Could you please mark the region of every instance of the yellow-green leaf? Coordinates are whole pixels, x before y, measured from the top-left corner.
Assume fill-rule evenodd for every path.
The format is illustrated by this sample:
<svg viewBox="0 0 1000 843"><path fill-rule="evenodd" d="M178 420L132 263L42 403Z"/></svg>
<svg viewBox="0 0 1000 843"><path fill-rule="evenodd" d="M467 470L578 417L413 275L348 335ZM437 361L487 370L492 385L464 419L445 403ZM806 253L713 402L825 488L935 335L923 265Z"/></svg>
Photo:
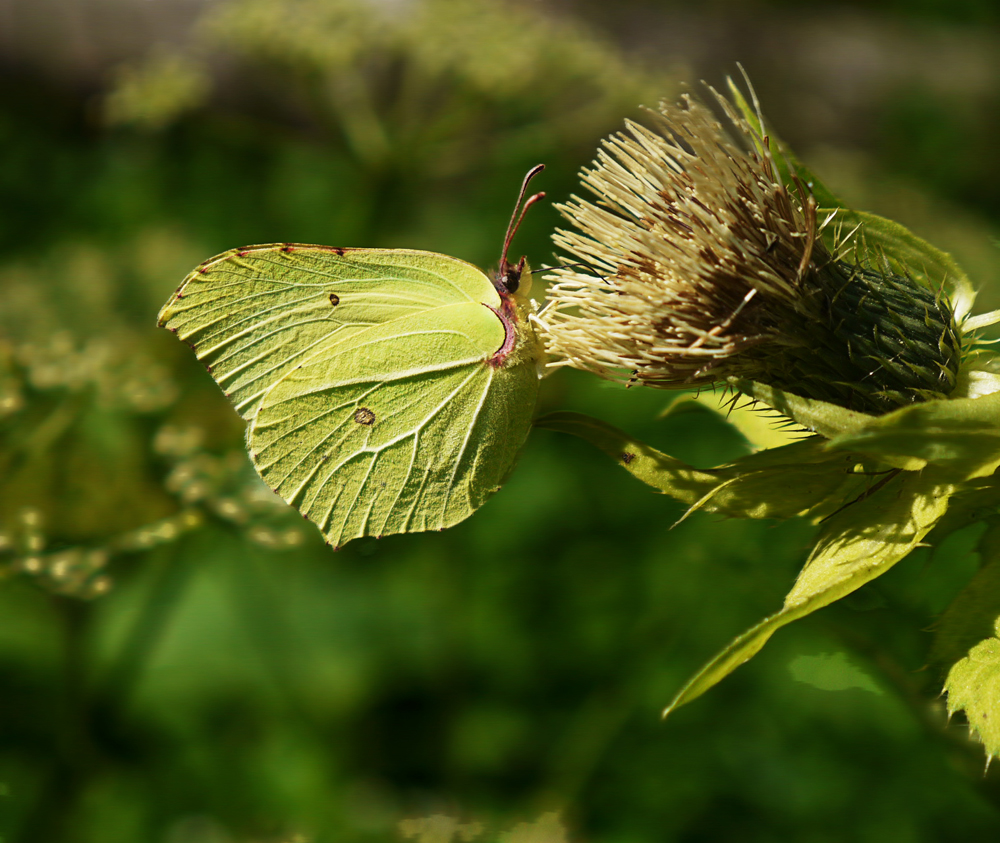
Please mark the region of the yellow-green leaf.
<svg viewBox="0 0 1000 843"><path fill-rule="evenodd" d="M668 409L667 414L672 414L683 410L686 404L705 408L722 417L744 437L754 450L765 450L791 444L801 439L803 433L797 427L791 426L776 413L762 412L760 408L745 400L734 403L732 394L727 391L704 390L697 394L690 394L682 396L673 402Z"/></svg>
<svg viewBox="0 0 1000 843"><path fill-rule="evenodd" d="M930 663L940 670L942 675L968 654L973 646L993 635L995 623L1000 614L1000 559L995 559L980 570L951 603L935 625L935 633L928 659Z"/></svg>
<svg viewBox="0 0 1000 843"><path fill-rule="evenodd" d="M835 437L830 443L830 447L865 453L900 467L913 460L912 468L917 469L929 463L949 468L968 479L989 476L1000 466L1000 392L976 398L930 401L912 405L870 420L863 426Z"/></svg>
<svg viewBox="0 0 1000 843"><path fill-rule="evenodd" d="M573 434L586 440L613 458L635 477L648 485L685 503L694 504L726 480L715 471L700 471L675 458L653 448L610 425L586 415L569 412L557 412L542 417L535 421L536 427Z"/></svg>
<svg viewBox="0 0 1000 843"><path fill-rule="evenodd" d="M786 598L783 608L737 638L697 673L677 695L664 712L664 716L701 695L758 652L777 629L835 601L882 574L916 547L944 514L955 487L934 470L918 473L900 473L866 498L843 509L828 520L809 559Z"/></svg>
<svg viewBox="0 0 1000 843"><path fill-rule="evenodd" d="M964 710L971 731L983 744L987 754L991 757L1000 753L1000 638L994 636L980 642L970 649L968 655L952 667L945 682L948 711L950 715L959 710ZM994 627L1000 627L1000 617Z"/></svg>
<svg viewBox="0 0 1000 843"><path fill-rule="evenodd" d="M798 423L807 429L829 439L839 435L861 429L876 417L816 399L807 398L769 386L762 383L731 378L728 383L740 392L763 403Z"/></svg>
<svg viewBox="0 0 1000 843"><path fill-rule="evenodd" d="M604 451L638 479L657 490L691 506L735 517L762 518L786 518L803 515L819 518L829 514L865 490L876 464L863 462L855 455L826 451L823 440L815 438L753 454L718 468L699 470L632 437L608 424L584 415L564 412L547 415L536 422L537 426L579 436Z"/></svg>

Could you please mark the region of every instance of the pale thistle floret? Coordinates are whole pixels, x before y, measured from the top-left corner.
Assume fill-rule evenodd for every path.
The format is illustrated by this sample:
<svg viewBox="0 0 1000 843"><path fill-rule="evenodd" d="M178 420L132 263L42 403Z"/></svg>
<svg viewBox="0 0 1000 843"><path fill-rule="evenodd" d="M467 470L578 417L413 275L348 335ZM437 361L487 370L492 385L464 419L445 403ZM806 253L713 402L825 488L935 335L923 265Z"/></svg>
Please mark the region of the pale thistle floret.
<svg viewBox="0 0 1000 843"><path fill-rule="evenodd" d="M630 122L626 130L605 141L592 168L584 171L583 182L597 197L596 204L576 197L559 209L578 229L555 234L556 245L571 255L550 277L549 302L537 321L552 363L593 371L605 377L663 387L687 387L737 379L754 380L858 410L880 412L952 391L961 349L951 310L941 293L890 271L848 236L842 248L827 248L820 234L832 216L818 217L816 203L808 189L796 180L784 184L767 145L721 96L717 98L735 130L731 136L707 107L686 95L678 104L663 103L651 116L652 129Z"/></svg>

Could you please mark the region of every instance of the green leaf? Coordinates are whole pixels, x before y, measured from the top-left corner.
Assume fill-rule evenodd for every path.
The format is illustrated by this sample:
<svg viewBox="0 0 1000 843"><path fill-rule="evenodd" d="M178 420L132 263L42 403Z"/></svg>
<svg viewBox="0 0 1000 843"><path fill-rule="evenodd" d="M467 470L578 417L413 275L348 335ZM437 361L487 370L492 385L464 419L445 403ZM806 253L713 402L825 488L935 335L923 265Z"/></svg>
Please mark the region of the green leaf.
<svg viewBox="0 0 1000 843"><path fill-rule="evenodd" d="M814 399L805 398L760 383L730 379L731 386L787 416L806 428L830 439L828 447L862 453L902 470L917 471L929 464L945 467L969 479L991 475L1000 465L1000 392L973 398L933 400L910 405L881 416L871 416Z"/></svg>
<svg viewBox="0 0 1000 843"><path fill-rule="evenodd" d="M763 403L798 423L805 428L829 439L842 434L863 428L866 424L876 417L848 409L816 399L810 399L757 382L730 378L728 383L738 391Z"/></svg>
<svg viewBox="0 0 1000 843"><path fill-rule="evenodd" d="M926 540L933 545L939 545L954 532L985 521L990 523L1000 512L1000 474L986 478L979 478L975 480L963 482L951 500L947 514L937 524ZM995 550L987 550L987 539L992 533L988 531L981 539L978 547L982 560L992 560L994 553L1000 557L1000 541L994 546Z"/></svg>
<svg viewBox="0 0 1000 843"><path fill-rule="evenodd" d="M950 255L924 240L899 223L867 212L833 206L819 209L820 217L836 210L835 223L825 229L827 238L836 238L836 228L845 233L857 228L859 232L855 242L861 251L860 262L879 266L886 262L895 274L907 276L933 290L943 290L957 307L960 320L971 308L974 291L967 275ZM871 258L870 252L875 252L875 260Z"/></svg>
<svg viewBox="0 0 1000 843"><path fill-rule="evenodd" d="M981 556L986 563L951 604L938 621L929 657L929 662L946 675L944 684L949 715L964 709L972 733L983 743L989 758L1000 753L1000 639L1000 522L995 518L998 488L984 490L992 493L993 522L981 538L978 547Z"/></svg>
<svg viewBox="0 0 1000 843"><path fill-rule="evenodd" d="M864 453L898 466L916 470L928 464L938 465L960 474L967 479L990 476L1000 465L1000 392L976 398L934 400L911 405L870 420L863 426L837 436L829 443L829 447Z"/></svg>
<svg viewBox="0 0 1000 843"><path fill-rule="evenodd" d="M815 438L753 454L718 468L699 470L646 444L603 422L585 415L566 412L550 414L537 420L536 426L579 436L604 451L638 479L661 492L689 505L692 509L702 509L735 517L784 519L800 515L818 518L828 515L869 486L876 464L859 461L858 456L826 451L823 440Z"/></svg>
<svg viewBox="0 0 1000 843"><path fill-rule="evenodd" d="M703 390L696 394L682 395L671 403L664 416L682 412L689 406L702 407L723 418L742 435L754 450L765 450L790 444L801 439L801 431L794 427L789 427L786 420L781 419L776 413L763 412L751 402L734 403L732 394L727 391L717 390Z"/></svg>
<svg viewBox="0 0 1000 843"><path fill-rule="evenodd" d="M949 715L964 709L971 733L982 742L989 757L1000 754L1000 674L1000 637L991 637L973 646L967 656L954 665L948 674L944 689L947 695L947 704ZM1000 616L994 627L1000 635Z"/></svg>
<svg viewBox="0 0 1000 843"><path fill-rule="evenodd" d="M847 506L828 520L809 559L786 598L783 608L737 638L698 672L677 695L664 712L664 716L701 695L758 652L778 629L835 601L882 574L916 547L947 511L949 498L956 488L938 473L929 469L921 473L899 473L865 499Z"/></svg>
<svg viewBox="0 0 1000 843"><path fill-rule="evenodd" d="M529 430L537 393L537 344L524 313L527 303L499 290L481 270L453 257L408 250L349 249L279 244L230 251L199 266L162 309L159 322L187 342L249 423L248 443L253 463L265 482L318 527L334 547L361 536L441 529L465 519L504 481Z"/></svg>
<svg viewBox="0 0 1000 843"><path fill-rule="evenodd" d="M934 636L928 658L930 663L940 669L941 675L945 675L951 667L967 655L974 645L994 635L996 622L1000 614L1000 555L994 555L977 573L951 603L935 624ZM1000 538L1000 525L995 523L980 542L980 548L985 542L995 550Z"/></svg>
<svg viewBox="0 0 1000 843"><path fill-rule="evenodd" d="M694 504L721 485L727 478L714 471L700 471L675 458L653 448L618 429L597 419L581 414L569 412L559 412L546 415L536 420L536 427L572 434L584 439L609 455L635 477L655 489L685 503Z"/></svg>

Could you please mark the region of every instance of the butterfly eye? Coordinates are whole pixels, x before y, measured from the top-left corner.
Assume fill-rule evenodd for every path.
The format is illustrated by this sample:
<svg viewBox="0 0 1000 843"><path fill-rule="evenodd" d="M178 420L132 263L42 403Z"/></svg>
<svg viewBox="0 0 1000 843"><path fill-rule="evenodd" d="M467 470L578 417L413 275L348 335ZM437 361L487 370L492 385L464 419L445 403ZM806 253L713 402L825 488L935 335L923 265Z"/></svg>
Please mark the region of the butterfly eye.
<svg viewBox="0 0 1000 843"><path fill-rule="evenodd" d="M520 265L513 267L509 267L506 273L501 276L501 283L504 289L507 293L512 294L516 292L520 285L520 280L522 271Z"/></svg>

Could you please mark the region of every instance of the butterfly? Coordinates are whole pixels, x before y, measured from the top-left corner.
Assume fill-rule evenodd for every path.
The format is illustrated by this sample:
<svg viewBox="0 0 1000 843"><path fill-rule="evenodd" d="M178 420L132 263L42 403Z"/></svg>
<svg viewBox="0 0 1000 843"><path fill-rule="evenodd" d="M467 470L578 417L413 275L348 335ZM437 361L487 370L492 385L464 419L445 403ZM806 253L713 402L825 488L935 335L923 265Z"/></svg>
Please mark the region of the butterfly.
<svg viewBox="0 0 1000 843"><path fill-rule="evenodd" d="M524 198L530 179L544 167L539 164L525 177L505 239L499 267L492 279L477 267L456 258L419 250L346 248L293 244L270 244L231 250L206 261L190 273L162 309L157 322L188 343L247 423L247 444L252 462L264 482L317 526L335 549L353 538L442 529L464 520L503 484L530 429L538 390L541 348L528 317L526 257L513 265L506 259L510 243L527 209L545 194Z"/></svg>

